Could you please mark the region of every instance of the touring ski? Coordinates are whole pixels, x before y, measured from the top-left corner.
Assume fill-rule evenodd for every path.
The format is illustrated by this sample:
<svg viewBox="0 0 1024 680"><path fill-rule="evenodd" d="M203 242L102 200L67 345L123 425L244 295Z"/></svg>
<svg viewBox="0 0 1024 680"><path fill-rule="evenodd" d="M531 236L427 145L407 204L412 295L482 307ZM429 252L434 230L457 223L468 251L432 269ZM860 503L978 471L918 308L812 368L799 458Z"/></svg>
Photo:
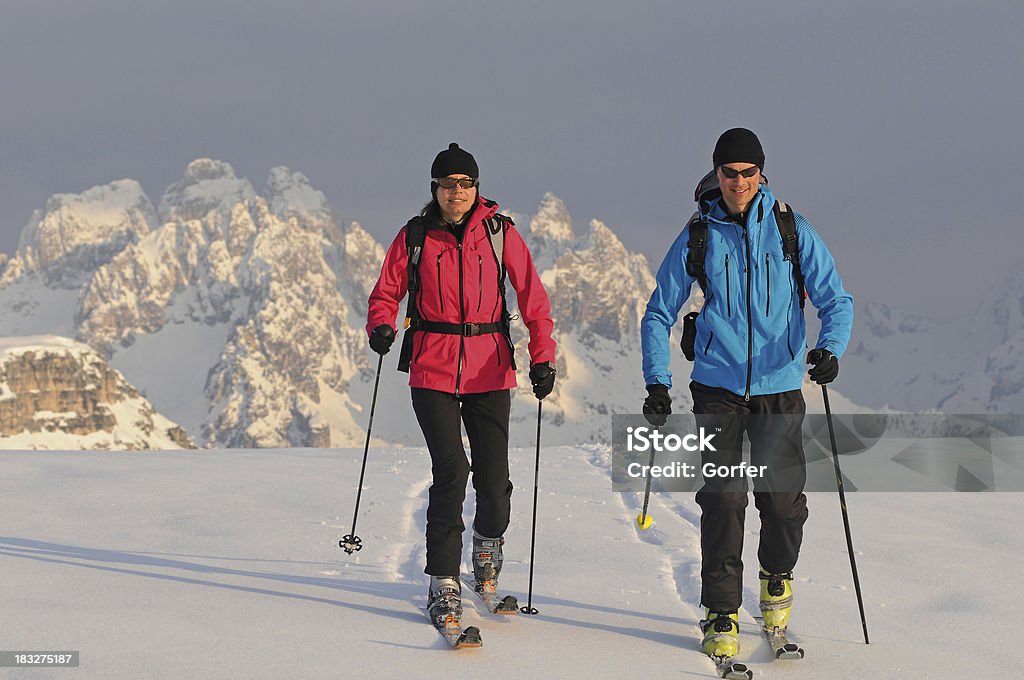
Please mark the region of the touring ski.
<svg viewBox="0 0 1024 680"><path fill-rule="evenodd" d="M511 616L519 613L519 606L516 596L508 595L503 596L494 591L483 590L477 591L474 583L464 578L463 582L467 588L469 588L488 611L493 614Z"/></svg>
<svg viewBox="0 0 1024 680"><path fill-rule="evenodd" d="M449 644L451 648L473 648L482 646L482 640L479 629L473 625L462 629L459 620L451 613L441 620L435 620L427 609L426 615L429 620Z"/></svg>
<svg viewBox="0 0 1024 680"><path fill-rule="evenodd" d="M763 619L756 617L758 623L762 633L770 645L775 659L802 659L805 655L805 650L799 645L788 640L787 633L785 629L774 628L770 630L764 626Z"/></svg>

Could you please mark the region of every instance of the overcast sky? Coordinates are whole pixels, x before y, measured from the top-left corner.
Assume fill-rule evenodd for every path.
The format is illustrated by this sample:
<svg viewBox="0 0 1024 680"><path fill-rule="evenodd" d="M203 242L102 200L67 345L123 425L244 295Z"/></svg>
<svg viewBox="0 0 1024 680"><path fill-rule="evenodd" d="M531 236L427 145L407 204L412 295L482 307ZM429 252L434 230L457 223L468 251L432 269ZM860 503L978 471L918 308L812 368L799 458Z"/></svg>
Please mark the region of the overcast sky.
<svg viewBox="0 0 1024 680"><path fill-rule="evenodd" d="M717 135L733 125L751 127L762 139L773 189L814 223L839 261L840 273L859 302L880 300L942 318L973 308L1002 273L1024 262L1018 166L1024 161L1024 5L1018 0L973 3L925 0L886 2L616 0L490 0L266 2L0 1L0 173L0 250L12 254L29 215L53 193L76 192L126 176L140 181L155 204L192 158L208 156L227 161L261 191L270 168L280 164L305 173L343 215L357 220L384 242L425 202L432 157L453 139L477 156L485 195L518 213L532 213L545 190L563 197L580 231L592 217L604 220L633 249L647 254L654 269L693 208L692 186L707 169Z"/></svg>

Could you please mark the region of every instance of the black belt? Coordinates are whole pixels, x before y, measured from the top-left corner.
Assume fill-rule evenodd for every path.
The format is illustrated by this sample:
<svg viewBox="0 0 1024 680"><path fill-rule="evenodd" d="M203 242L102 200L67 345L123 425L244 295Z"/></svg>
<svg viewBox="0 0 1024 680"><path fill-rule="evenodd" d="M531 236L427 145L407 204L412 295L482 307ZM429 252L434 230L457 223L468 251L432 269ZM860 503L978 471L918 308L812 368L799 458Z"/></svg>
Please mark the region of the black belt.
<svg viewBox="0 0 1024 680"><path fill-rule="evenodd" d="M499 332L502 330L500 323L465 323L461 324L429 321L420 319L410 321L410 328L414 330L453 335L459 335L468 337Z"/></svg>

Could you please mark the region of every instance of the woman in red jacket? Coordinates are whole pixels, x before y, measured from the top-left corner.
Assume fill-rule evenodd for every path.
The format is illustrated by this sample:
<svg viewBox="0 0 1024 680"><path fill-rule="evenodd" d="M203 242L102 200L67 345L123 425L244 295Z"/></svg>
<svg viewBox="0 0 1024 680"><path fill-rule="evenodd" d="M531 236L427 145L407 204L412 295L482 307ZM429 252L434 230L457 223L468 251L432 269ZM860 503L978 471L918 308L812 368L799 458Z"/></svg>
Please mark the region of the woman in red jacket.
<svg viewBox="0 0 1024 680"><path fill-rule="evenodd" d="M413 406L432 460L432 477L427 510L425 573L431 576L427 605L434 623L457 620L461 613L460 571L463 533L462 509L471 468L476 497L473 543L474 585L479 592L494 592L502 561L503 535L509 523L511 487L508 463L508 431L512 388L517 384L504 300L504 273L515 290L522 317L529 331L530 377L536 397L541 400L553 390L555 350L549 300L524 241L509 219L497 213L498 205L479 196L479 169L473 156L453 143L436 157L431 168L431 201L399 233L388 250L380 276L369 298L367 328L371 348L383 356L396 338L394 324L402 298L410 291L409 316L400 370L409 370ZM460 419L465 425L472 455L472 467L463 448Z"/></svg>

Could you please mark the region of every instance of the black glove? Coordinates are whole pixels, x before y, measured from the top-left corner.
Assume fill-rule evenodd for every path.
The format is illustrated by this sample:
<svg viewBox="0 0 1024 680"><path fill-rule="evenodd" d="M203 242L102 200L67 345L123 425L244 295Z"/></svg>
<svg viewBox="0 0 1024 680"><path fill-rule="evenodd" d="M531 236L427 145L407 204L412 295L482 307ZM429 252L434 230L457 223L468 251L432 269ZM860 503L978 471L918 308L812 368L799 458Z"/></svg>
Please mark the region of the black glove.
<svg viewBox="0 0 1024 680"><path fill-rule="evenodd" d="M830 351L826 349L814 349L809 352L807 356L807 362L813 366L808 373L810 379L819 385L825 385L835 380L839 373L839 362L837 357Z"/></svg>
<svg viewBox="0 0 1024 680"><path fill-rule="evenodd" d="M536 397L541 400L550 394L554 387L556 371L549 363L545 362L532 365L529 373L529 377L533 386L533 391Z"/></svg>
<svg viewBox="0 0 1024 680"><path fill-rule="evenodd" d="M645 386L648 392L648 396L645 400L643 407L643 413L648 422L652 425L660 427L666 423L667 419L667 415L671 414L671 398L668 391L668 386L656 383Z"/></svg>
<svg viewBox="0 0 1024 680"><path fill-rule="evenodd" d="M395 338L395 331L390 325L382 324L373 329L369 337L369 345L373 351L383 356L388 353Z"/></svg>

